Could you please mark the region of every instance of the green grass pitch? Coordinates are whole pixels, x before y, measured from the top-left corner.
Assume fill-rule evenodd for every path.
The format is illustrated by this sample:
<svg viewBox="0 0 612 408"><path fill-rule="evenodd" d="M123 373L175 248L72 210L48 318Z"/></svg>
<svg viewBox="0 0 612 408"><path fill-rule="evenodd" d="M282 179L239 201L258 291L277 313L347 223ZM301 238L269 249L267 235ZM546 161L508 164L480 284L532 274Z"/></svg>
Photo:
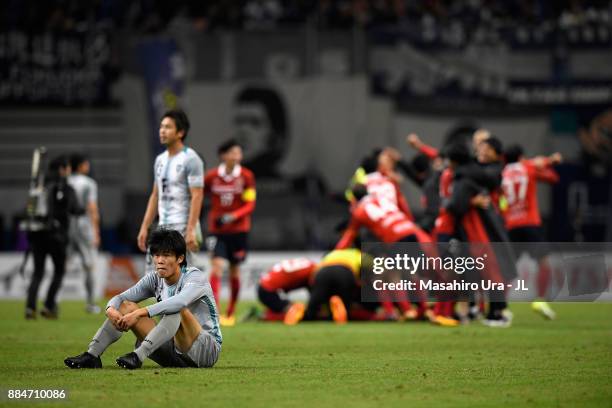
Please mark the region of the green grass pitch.
<svg viewBox="0 0 612 408"><path fill-rule="evenodd" d="M132 349L134 339L130 332L103 354L103 370L71 370L63 366L63 358L83 352L103 317L84 314L82 302L61 303L61 318L57 321L24 321L22 302L0 302L0 387L3 393L0 404L9 407L25 407L33 404L6 400L7 389L68 389L68 401L35 403L37 407L68 406L113 408L130 407L192 407L241 406L256 407L299 406L369 407L492 406L597 406L612 407L612 304L556 304L558 320L548 322L531 312L528 304L512 304L516 319L510 329L491 329L478 324L455 328L442 328L423 323L356 323L340 326L327 323L301 324L293 328L271 323L247 323L223 330L224 342L220 360L213 369L162 369L149 360L140 371L127 371L116 367L114 359Z"/></svg>

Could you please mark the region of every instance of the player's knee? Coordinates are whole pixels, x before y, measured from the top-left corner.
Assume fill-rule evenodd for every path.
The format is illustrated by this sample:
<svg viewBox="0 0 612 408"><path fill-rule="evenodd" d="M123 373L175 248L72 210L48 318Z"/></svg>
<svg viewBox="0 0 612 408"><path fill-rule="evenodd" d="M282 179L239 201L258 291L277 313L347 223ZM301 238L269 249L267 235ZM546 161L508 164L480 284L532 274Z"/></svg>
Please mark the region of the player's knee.
<svg viewBox="0 0 612 408"><path fill-rule="evenodd" d="M129 313L138 309L138 304L130 301L123 301L121 305L120 306L119 311L123 314Z"/></svg>
<svg viewBox="0 0 612 408"><path fill-rule="evenodd" d="M213 261L211 267L211 274L220 277L222 276L223 269L223 265L224 264Z"/></svg>
<svg viewBox="0 0 612 408"><path fill-rule="evenodd" d="M180 310L179 314L181 318L181 319L185 319L194 317L189 308L185 307Z"/></svg>
<svg viewBox="0 0 612 408"><path fill-rule="evenodd" d="M238 265L231 265L229 269L229 274L231 278L235 278L240 277L240 270Z"/></svg>

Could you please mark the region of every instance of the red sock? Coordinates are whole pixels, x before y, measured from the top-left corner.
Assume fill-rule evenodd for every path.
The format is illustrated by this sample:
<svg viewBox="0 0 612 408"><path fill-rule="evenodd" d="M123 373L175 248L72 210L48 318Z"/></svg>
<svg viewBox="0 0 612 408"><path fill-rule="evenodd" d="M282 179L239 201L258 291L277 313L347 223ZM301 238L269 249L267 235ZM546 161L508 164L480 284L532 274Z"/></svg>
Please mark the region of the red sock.
<svg viewBox="0 0 612 408"><path fill-rule="evenodd" d="M408 311L412 309L411 303L405 300L401 300L403 301L398 301L397 304L402 313L406 313Z"/></svg>
<svg viewBox="0 0 612 408"><path fill-rule="evenodd" d="M419 301L421 302L418 302L417 311L417 318L422 318L427 310L427 303L423 301L424 302Z"/></svg>
<svg viewBox="0 0 612 408"><path fill-rule="evenodd" d="M438 316L443 314L443 307L444 301L441 301L439 300L434 303L433 312L435 316Z"/></svg>
<svg viewBox="0 0 612 408"><path fill-rule="evenodd" d="M240 289L240 277L230 277L230 302L227 311L226 316L232 316L234 312L235 307L238 297Z"/></svg>
<svg viewBox="0 0 612 408"><path fill-rule="evenodd" d="M454 302L450 301L446 301L445 303L444 301L443 312L443 316L451 318L453 317L454 306Z"/></svg>
<svg viewBox="0 0 612 408"><path fill-rule="evenodd" d="M372 320L375 318L376 314L370 311L363 309L356 309L354 310L350 310L349 313L349 320L354 320L363 321Z"/></svg>
<svg viewBox="0 0 612 408"><path fill-rule="evenodd" d="M547 295L550 283L551 277L551 270L547 260L542 260L539 265L539 272L537 280L538 296L541 298L545 299Z"/></svg>
<svg viewBox="0 0 612 408"><path fill-rule="evenodd" d="M210 283L215 300L217 308L218 310L219 308L219 294L221 282L221 280L218 276L214 275L211 274L210 281Z"/></svg>
<svg viewBox="0 0 612 408"><path fill-rule="evenodd" d="M393 315L395 311L394 307L392 302L388 300L384 300L386 301L382 301L381 304L385 313L385 315Z"/></svg>

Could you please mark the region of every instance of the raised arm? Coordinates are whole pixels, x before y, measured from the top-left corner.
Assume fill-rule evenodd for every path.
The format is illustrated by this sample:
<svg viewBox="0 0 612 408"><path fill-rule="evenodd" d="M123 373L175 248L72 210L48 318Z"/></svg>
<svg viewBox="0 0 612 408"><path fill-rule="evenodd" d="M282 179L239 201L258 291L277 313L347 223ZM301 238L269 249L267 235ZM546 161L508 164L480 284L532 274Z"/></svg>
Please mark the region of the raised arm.
<svg viewBox="0 0 612 408"><path fill-rule="evenodd" d="M439 157L439 150L422 142L418 135L414 133L412 133L407 136L406 141L408 144L421 153L425 155L432 160Z"/></svg>

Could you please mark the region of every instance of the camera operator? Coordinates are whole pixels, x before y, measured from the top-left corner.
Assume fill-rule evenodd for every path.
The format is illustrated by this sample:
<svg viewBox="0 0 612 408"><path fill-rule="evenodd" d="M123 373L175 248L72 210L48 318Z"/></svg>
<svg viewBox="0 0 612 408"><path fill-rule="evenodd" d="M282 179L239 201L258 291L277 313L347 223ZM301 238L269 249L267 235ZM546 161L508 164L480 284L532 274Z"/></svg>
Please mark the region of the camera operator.
<svg viewBox="0 0 612 408"><path fill-rule="evenodd" d="M34 270L28 290L25 315L26 319L36 319L36 311L38 290L44 274L46 256L50 255L54 265L54 273L41 314L44 318L56 319L58 315L56 300L57 294L61 286L65 271L66 252L68 241L69 215L82 215L84 210L79 207L75 191L67 184L67 177L72 173L68 157L60 156L51 161L46 181L45 192L43 196L46 206L46 215L44 219L44 227L39 230L28 232L28 239L34 262Z"/></svg>

